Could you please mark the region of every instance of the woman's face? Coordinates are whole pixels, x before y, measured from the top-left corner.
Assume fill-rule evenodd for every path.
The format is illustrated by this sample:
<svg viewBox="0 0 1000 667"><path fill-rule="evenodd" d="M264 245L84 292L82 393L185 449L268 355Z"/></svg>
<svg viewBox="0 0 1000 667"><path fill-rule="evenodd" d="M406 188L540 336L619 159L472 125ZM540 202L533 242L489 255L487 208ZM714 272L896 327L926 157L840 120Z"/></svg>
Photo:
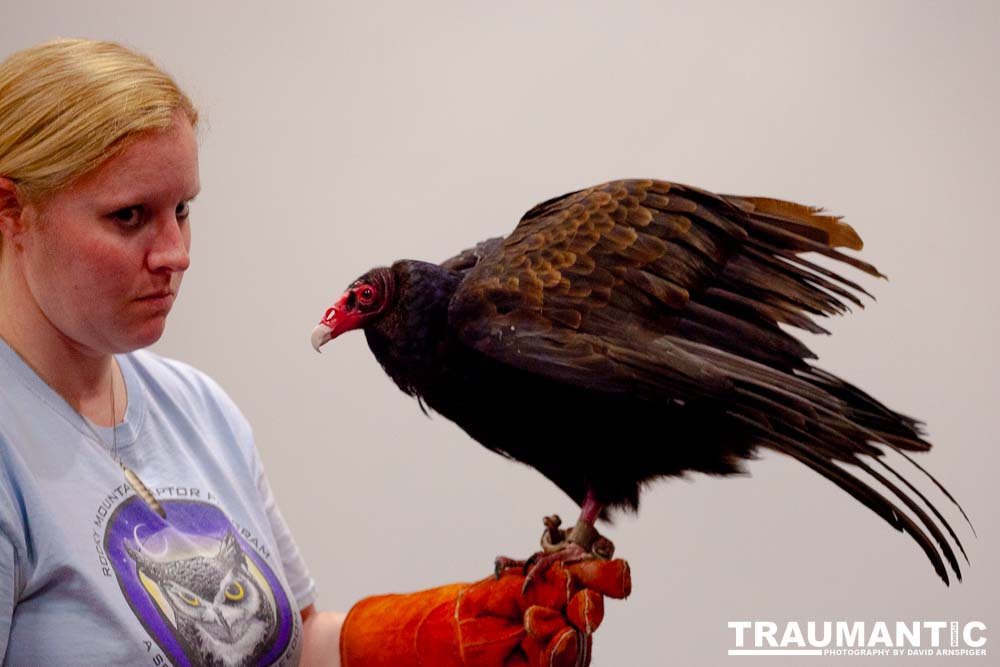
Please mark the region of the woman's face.
<svg viewBox="0 0 1000 667"><path fill-rule="evenodd" d="M191 124L179 113L169 130L142 135L115 156L36 206L29 204L22 209L19 262L31 299L57 334L76 348L94 353L125 352L150 345L159 339L189 261L190 235L188 204L200 190L197 145Z"/></svg>

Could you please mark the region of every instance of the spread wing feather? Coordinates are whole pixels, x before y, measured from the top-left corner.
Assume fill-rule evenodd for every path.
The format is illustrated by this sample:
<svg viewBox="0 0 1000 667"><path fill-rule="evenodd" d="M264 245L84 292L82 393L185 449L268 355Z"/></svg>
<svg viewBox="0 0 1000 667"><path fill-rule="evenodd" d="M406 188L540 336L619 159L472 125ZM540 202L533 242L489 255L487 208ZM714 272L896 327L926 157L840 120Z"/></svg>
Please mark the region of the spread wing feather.
<svg viewBox="0 0 1000 667"><path fill-rule="evenodd" d="M449 305L449 322L464 343L497 360L558 381L605 392L628 392L639 400L693 402L742 427L760 444L790 455L838 485L896 528L911 535L925 551L942 579L949 581L942 555L960 579L961 575L952 545L911 494L926 504L965 555L954 530L926 498L882 459L884 450L927 450L918 422L891 410L857 388L809 364L810 349L778 325L785 324L814 332L824 332L814 317L843 313L848 303L864 307L857 294L867 294L859 285L799 256L806 251L824 255L878 277L882 275L868 263L837 251L837 246L860 250L862 241L850 226L816 208L771 199L717 195L687 186L652 180L629 180L610 183L549 200L528 211L510 237L488 241L444 264L467 273ZM884 495L840 464L850 464L878 481L889 494ZM903 483L909 493L860 459L869 455Z"/></svg>

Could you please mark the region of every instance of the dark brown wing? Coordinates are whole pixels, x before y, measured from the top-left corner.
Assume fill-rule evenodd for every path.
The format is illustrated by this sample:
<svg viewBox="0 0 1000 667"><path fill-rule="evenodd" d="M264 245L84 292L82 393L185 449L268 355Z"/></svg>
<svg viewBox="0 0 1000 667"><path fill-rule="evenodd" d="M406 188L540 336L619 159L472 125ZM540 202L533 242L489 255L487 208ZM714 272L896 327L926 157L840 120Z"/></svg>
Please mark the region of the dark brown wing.
<svg viewBox="0 0 1000 667"><path fill-rule="evenodd" d="M785 324L822 333L812 316L842 313L850 302L860 306L860 286L802 258L801 253L814 251L880 277L875 267L835 250L839 246L861 249L861 240L851 227L815 208L771 199L717 195L687 186L647 179L611 182L544 202L526 213L510 237L479 254L453 298L449 310L450 323L465 343L496 360L560 381L606 392L627 392L645 400L693 401L743 425L763 444L798 459L852 494L896 528L914 536L946 583L948 578L934 541L960 577L955 553L936 524L909 494L922 498L961 549L953 529L914 487L880 459L883 445L898 450L927 450L916 421L892 411L853 386L808 364L813 353L778 325ZM848 461L878 479L896 498L892 501L837 464ZM908 494L858 456L866 453L910 490ZM896 503L906 506L921 523L912 520Z"/></svg>
<svg viewBox="0 0 1000 667"><path fill-rule="evenodd" d="M491 252L499 249L505 239L502 237L495 237L478 243L473 247L464 250L457 255L441 263L442 267L455 271L464 272L476 266L480 260Z"/></svg>

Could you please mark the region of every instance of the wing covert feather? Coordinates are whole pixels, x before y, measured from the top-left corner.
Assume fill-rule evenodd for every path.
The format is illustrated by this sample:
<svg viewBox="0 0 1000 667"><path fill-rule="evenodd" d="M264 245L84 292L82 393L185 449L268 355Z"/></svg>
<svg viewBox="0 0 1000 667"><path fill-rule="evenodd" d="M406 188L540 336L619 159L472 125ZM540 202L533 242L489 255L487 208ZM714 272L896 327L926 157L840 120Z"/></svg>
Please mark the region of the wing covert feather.
<svg viewBox="0 0 1000 667"><path fill-rule="evenodd" d="M857 285L797 257L799 253L812 250L837 258L836 244L860 247L858 235L836 217L821 215L817 209L771 199L720 196L687 186L658 181L627 180L609 183L544 202L527 212L511 235L479 256L450 303L449 319L463 341L508 363L525 366L537 363L502 350L528 331L543 332L549 354L557 356L565 350L556 341L586 333L596 341L627 337L638 348L649 347L649 341L664 336L688 337L738 355L788 369L802 367L804 359L814 357L804 345L779 327L779 323L822 333L813 317L843 313L848 302L861 307ZM874 268L855 260L862 269L879 276ZM769 231L757 237L762 224ZM495 335L505 329L505 339Z"/></svg>

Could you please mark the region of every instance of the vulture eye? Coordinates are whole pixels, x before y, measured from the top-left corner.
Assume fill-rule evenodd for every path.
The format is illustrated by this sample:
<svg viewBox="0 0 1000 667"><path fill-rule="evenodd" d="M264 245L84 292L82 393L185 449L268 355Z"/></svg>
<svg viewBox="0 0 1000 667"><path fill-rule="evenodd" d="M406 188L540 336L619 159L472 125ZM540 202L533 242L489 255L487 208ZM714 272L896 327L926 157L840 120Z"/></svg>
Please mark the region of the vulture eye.
<svg viewBox="0 0 1000 667"><path fill-rule="evenodd" d="M373 289L369 286L364 286L358 293L358 299L361 304L365 305L369 305L373 302L375 294Z"/></svg>

